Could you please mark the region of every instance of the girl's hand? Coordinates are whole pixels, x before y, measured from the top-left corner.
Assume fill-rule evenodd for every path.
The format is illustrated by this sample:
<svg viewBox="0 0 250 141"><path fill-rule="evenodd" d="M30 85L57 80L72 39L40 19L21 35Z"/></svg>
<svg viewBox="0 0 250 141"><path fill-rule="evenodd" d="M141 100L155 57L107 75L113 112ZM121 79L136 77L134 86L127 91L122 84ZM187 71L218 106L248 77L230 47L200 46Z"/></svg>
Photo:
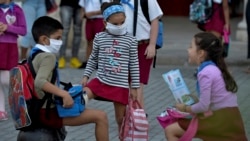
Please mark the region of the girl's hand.
<svg viewBox="0 0 250 141"><path fill-rule="evenodd" d="M225 24L224 27L224 29L227 31L231 31L229 30L230 28L229 24Z"/></svg>
<svg viewBox="0 0 250 141"><path fill-rule="evenodd" d="M65 108L69 108L73 106L74 102L74 101L68 92L65 91L65 92L62 98L63 100L63 107Z"/></svg>
<svg viewBox="0 0 250 141"><path fill-rule="evenodd" d="M156 52L156 50L155 45L151 44L149 44L144 54L144 56L145 54L147 59L151 59L155 56Z"/></svg>
<svg viewBox="0 0 250 141"><path fill-rule="evenodd" d="M175 105L176 109L177 109L182 112L186 112L186 105L181 103L178 103Z"/></svg>
<svg viewBox="0 0 250 141"><path fill-rule="evenodd" d="M88 77L86 76L84 76L81 83L82 83L82 86L85 87L86 86L88 81Z"/></svg>
<svg viewBox="0 0 250 141"><path fill-rule="evenodd" d="M130 96L133 100L137 100L137 89L131 89Z"/></svg>
<svg viewBox="0 0 250 141"><path fill-rule="evenodd" d="M8 26L7 25L7 24L0 23L0 33L5 32L6 31Z"/></svg>

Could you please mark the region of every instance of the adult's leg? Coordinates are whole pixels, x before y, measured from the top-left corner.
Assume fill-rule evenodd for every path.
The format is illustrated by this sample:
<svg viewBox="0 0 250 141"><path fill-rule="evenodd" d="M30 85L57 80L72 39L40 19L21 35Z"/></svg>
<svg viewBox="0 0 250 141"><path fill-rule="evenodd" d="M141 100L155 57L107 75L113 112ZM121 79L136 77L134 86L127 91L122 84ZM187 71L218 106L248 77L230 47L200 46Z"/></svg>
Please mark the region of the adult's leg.
<svg viewBox="0 0 250 141"><path fill-rule="evenodd" d="M63 34L62 39L63 43L61 49L60 47L59 57L65 57L66 53L66 50L68 42L68 36L70 28L70 26L73 14L73 8L69 6L61 6L60 9L60 14L61 20L63 27Z"/></svg>
<svg viewBox="0 0 250 141"><path fill-rule="evenodd" d="M115 115L116 121L118 125L118 131L120 131L124 115L125 115L126 107L127 106L116 102L112 103L114 104Z"/></svg>
<svg viewBox="0 0 250 141"><path fill-rule="evenodd" d="M82 19L81 10L79 7L78 9L74 9L74 28L73 26L74 30L74 37L73 42L72 53L72 57L78 57L78 54L81 43L82 31Z"/></svg>
<svg viewBox="0 0 250 141"><path fill-rule="evenodd" d="M170 125L165 128L165 135L167 140L172 141L178 141L179 139L185 132L179 125L178 122L176 122Z"/></svg>
<svg viewBox="0 0 250 141"><path fill-rule="evenodd" d="M68 126L77 126L91 123L95 123L95 132L96 140L99 141L108 141L109 139L109 135L108 120L107 116L105 112L99 110L89 109L85 109L85 111L81 113L81 115L76 117L64 118L63 119L63 125Z"/></svg>

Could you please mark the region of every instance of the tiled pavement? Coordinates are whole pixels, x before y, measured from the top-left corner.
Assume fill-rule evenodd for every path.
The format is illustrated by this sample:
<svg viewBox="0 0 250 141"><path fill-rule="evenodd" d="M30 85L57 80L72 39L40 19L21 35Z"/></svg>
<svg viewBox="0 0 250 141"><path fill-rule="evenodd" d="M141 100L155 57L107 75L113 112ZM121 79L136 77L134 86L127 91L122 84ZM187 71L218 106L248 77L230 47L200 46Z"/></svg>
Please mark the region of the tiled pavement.
<svg viewBox="0 0 250 141"><path fill-rule="evenodd" d="M146 111L149 115L148 119L150 124L149 139L151 141L163 141L165 140L163 131L156 119L156 116L165 109L168 104L174 103L174 99L162 77L161 74L170 70L179 68L191 92L195 93L195 80L193 74L195 67L193 66L159 66L155 69L152 69L150 81L149 85L145 89L145 95ZM250 90L249 86L250 82L250 75L243 72L243 67L235 66L231 66L230 71L235 78L239 86L238 99L239 106L243 117L244 123L249 140L250 138L250 120L249 122L250 113L249 109L250 105L249 103L250 99ZM94 127L93 123L92 124L74 127L67 127L68 134L66 140L67 141L95 141L94 134ZM92 100L88 105L89 108L101 109L107 112L109 120L109 129L110 141L118 141L117 131L117 127L114 118L113 104L108 102L103 102ZM11 119L6 121L0 122L0 141L15 141L18 132L14 128ZM74 83L79 83L83 70L79 70L67 68L60 71L63 81L70 81Z"/></svg>

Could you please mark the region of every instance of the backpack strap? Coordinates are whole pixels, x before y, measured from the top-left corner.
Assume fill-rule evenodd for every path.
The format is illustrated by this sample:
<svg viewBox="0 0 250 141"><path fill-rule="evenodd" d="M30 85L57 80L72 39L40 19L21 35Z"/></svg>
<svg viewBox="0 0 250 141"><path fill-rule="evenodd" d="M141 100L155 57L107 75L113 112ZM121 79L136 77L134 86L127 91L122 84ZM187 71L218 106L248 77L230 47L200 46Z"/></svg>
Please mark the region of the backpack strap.
<svg viewBox="0 0 250 141"><path fill-rule="evenodd" d="M46 106L46 115L45 115L48 120L49 116L49 113L50 105L53 103L52 94L44 91L45 94L41 101L42 105L41 103L41 107L45 102L46 101L47 101ZM36 74L36 73L32 63L32 61L38 54L44 52L41 50L39 50L37 51L28 57L28 64L33 77L35 80ZM55 69L54 67L52 77L50 82L53 84L54 83L55 83L57 75L57 66L55 66Z"/></svg>
<svg viewBox="0 0 250 141"><path fill-rule="evenodd" d="M148 8L149 10L148 5L148 0L140 0L140 2L143 14L150 25L151 23L149 16L149 13Z"/></svg>
<svg viewBox="0 0 250 141"><path fill-rule="evenodd" d="M136 36L137 20L138 14L138 0L134 0L134 17L133 21L134 19L133 28L133 36Z"/></svg>

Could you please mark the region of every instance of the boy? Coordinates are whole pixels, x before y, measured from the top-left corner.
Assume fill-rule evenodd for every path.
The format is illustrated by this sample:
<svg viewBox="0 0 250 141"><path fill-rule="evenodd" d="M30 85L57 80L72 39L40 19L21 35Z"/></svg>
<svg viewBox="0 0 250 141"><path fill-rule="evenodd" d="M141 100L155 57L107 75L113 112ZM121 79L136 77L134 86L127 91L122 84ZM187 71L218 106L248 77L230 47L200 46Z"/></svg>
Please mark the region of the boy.
<svg viewBox="0 0 250 141"><path fill-rule="evenodd" d="M153 59L156 53L155 46L156 46L156 42L158 31L158 25L159 19L163 14L163 13L156 0L148 0L148 9L149 17L151 24L148 23L142 11L141 5L140 4L140 0L138 0L138 15L135 36L138 41L138 56L139 60L140 76L140 88L138 91L138 99L142 107L144 108L144 100L143 91L144 85L147 85L148 83L150 73L151 65L153 61ZM134 0L127 1L125 0L117 0L119 1L123 4L127 18L126 17L127 30L129 34L133 34L134 14Z"/></svg>
<svg viewBox="0 0 250 141"><path fill-rule="evenodd" d="M62 24L58 21L48 16L44 16L37 19L34 23L32 28L32 32L34 39L37 44L35 46L31 51L30 55L32 56L35 52L39 50L44 52L38 54L34 57L32 62L34 69L36 73L36 77L34 82L36 91L39 97L42 98L45 91L54 95L51 97L57 96L63 98L63 106L66 108L70 108L73 104L73 100L67 91L63 90L58 87L58 76L55 83L53 85L50 81L52 77L53 71L57 64L56 55L59 51L62 44L62 39L63 28ZM108 141L108 123L106 113L99 110L93 110L87 109L78 116L74 117L60 118L53 104L51 104L51 108L49 114L50 119L45 118L46 111L45 106L41 109L40 114L40 122L45 126L51 128L60 128L64 126L74 126L81 125L89 123L96 123L96 133L95 133L97 141Z"/></svg>

